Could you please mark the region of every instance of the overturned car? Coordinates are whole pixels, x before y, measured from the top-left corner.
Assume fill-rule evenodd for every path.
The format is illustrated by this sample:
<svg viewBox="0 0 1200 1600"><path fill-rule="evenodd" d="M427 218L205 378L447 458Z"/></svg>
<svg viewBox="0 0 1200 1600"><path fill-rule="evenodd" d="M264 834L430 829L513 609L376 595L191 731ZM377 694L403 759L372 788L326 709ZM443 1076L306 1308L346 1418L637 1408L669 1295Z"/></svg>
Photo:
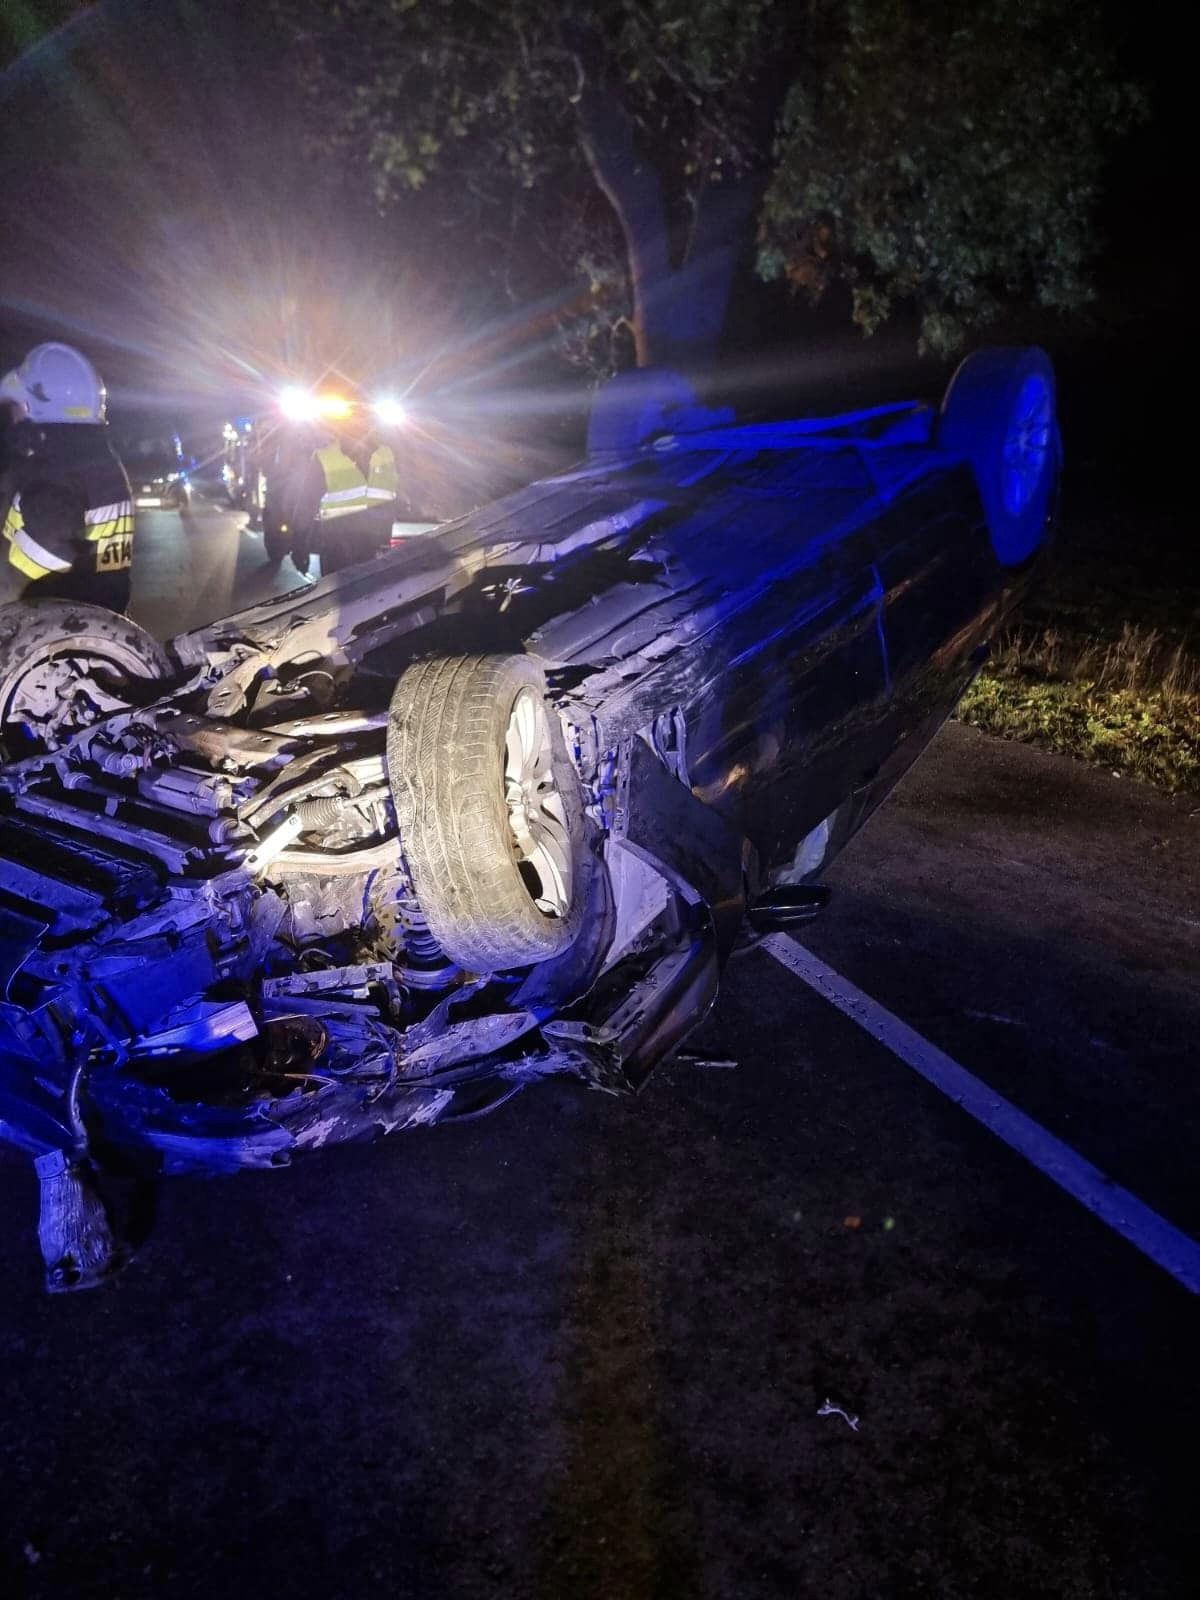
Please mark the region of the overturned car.
<svg viewBox="0 0 1200 1600"><path fill-rule="evenodd" d="M41 1181L40 1239L52 1290L92 1285L126 1259L104 1197L110 1178L281 1165L322 1145L480 1113L551 1073L612 1093L632 1092L705 1014L736 941L810 915L824 900L820 874L944 721L1033 572L1051 524L1059 468L1053 373L1039 350L995 350L968 358L938 408L910 402L820 421L739 425L646 399L640 373L601 397L585 461L398 551L160 646L127 620L63 601L2 609L0 625L0 1134L33 1156Z"/></svg>

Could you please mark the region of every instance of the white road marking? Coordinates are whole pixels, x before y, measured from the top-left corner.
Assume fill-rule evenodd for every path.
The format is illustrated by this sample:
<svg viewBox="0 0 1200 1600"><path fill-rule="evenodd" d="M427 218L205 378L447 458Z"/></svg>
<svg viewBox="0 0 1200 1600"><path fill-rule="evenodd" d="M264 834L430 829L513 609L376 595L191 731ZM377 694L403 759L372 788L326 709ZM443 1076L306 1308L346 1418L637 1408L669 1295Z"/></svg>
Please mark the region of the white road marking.
<svg viewBox="0 0 1200 1600"><path fill-rule="evenodd" d="M773 957L1044 1174L1192 1293L1200 1295L1200 1245L1157 1213L996 1092L788 935L774 932L761 942Z"/></svg>

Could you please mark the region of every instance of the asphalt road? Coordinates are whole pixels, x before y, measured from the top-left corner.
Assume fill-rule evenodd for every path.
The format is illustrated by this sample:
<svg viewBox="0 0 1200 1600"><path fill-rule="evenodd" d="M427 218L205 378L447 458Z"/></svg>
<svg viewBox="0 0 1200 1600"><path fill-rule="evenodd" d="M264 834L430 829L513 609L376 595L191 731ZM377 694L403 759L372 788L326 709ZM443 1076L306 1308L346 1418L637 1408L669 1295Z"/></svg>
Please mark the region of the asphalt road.
<svg viewBox="0 0 1200 1600"><path fill-rule="evenodd" d="M277 567L267 566L261 534L248 529L245 512L231 510L223 501L197 493L188 511L138 510L133 589L130 614L152 632L164 638L202 624L305 582L288 561Z"/></svg>
<svg viewBox="0 0 1200 1600"><path fill-rule="evenodd" d="M42 1298L31 1175L20 1158L0 1152L0 1279L7 1288L0 1343L0 1587L12 1595L135 1596L705 1597L1032 1596L1143 1600L1195 1591L1196 1302L762 951L738 957L694 1047L722 1066L671 1062L633 1103L545 1085L481 1122L323 1154L291 1171L169 1185L146 1248L118 1286L93 1296ZM952 726L834 868L835 902L804 943L1179 1226L1200 1233L1193 1160L1200 1109L1200 814L1107 774ZM265 582L252 545L215 511L188 533L186 583L172 576L169 533L139 573L138 610L177 605L196 623L229 581ZM827 1398L859 1420L817 1413Z"/></svg>

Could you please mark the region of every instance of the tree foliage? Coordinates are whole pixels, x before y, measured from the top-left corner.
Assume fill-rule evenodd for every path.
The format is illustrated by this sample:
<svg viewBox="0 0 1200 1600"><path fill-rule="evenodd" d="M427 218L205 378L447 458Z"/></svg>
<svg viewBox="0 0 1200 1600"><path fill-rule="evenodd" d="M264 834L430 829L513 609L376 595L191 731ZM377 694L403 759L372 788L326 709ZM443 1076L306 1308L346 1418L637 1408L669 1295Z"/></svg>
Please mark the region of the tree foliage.
<svg viewBox="0 0 1200 1600"><path fill-rule="evenodd" d="M1087 28L1087 13L1065 0L980 0L968 9L943 0L849 0L822 46L820 71L807 69L789 90L780 119L775 168L764 200L759 266L766 277L784 276L817 297L838 276L851 286L855 321L869 334L904 300L917 306L925 345L941 353L957 348L969 332L988 324L1006 301L1020 300L1072 312L1088 300L1094 217L1110 141L1143 111L1140 93L1120 81L1101 42Z"/></svg>
<svg viewBox="0 0 1200 1600"><path fill-rule="evenodd" d="M625 329L640 362L686 360L715 347L736 267L758 235L757 269L818 296L839 278L850 286L855 320L869 334L904 301L917 306L927 346L950 350L1014 296L1065 312L1087 299L1093 216L1108 145L1140 108L1073 0L858 0L581 0L271 0L287 32L317 141L365 168L377 203L400 209L441 241L442 258L492 267L518 298L567 270L585 285L572 329L578 353L604 366L617 358Z"/></svg>
<svg viewBox="0 0 1200 1600"><path fill-rule="evenodd" d="M489 196L490 185L514 183L526 191L580 164L580 111L589 88L600 88L619 100L654 161L664 163L690 190L744 153L752 84L774 0L600 0L564 0L556 6L529 0L272 0L273 9L293 35L313 105L325 130L347 138L367 154L381 201L423 188L434 177L466 176L472 195Z"/></svg>
<svg viewBox="0 0 1200 1600"><path fill-rule="evenodd" d="M4 68L90 7L93 0L8 0L0 12L0 68Z"/></svg>
<svg viewBox="0 0 1200 1600"><path fill-rule="evenodd" d="M571 330L576 347L605 362L626 329L641 359L672 357L692 340L713 342L724 306L720 282L704 283L701 259L721 277L721 234L744 238L752 205L739 187L769 141L770 125L753 93L762 73L763 46L777 12L772 0L622 0L565 0L554 7L537 0L375 0L272 0L293 41L293 57L314 114L317 139L365 162L376 198L446 236L443 248L469 251L468 266L482 255L518 296L539 283L539 268L561 282L564 269L587 286Z"/></svg>

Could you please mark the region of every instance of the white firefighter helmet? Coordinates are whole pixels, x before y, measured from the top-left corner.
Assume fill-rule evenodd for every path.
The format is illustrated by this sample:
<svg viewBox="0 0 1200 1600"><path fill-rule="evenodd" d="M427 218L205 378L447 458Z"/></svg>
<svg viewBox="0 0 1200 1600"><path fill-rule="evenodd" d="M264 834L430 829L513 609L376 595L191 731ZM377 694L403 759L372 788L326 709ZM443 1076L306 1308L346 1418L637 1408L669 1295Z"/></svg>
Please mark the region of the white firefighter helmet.
<svg viewBox="0 0 1200 1600"><path fill-rule="evenodd" d="M19 366L0 379L0 400L16 403L22 418L44 423L103 424L106 416L106 392L103 382L89 360L77 350L65 343L49 342L33 347Z"/></svg>

